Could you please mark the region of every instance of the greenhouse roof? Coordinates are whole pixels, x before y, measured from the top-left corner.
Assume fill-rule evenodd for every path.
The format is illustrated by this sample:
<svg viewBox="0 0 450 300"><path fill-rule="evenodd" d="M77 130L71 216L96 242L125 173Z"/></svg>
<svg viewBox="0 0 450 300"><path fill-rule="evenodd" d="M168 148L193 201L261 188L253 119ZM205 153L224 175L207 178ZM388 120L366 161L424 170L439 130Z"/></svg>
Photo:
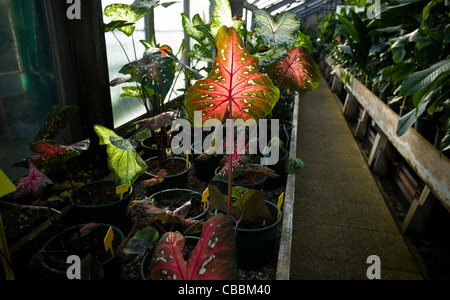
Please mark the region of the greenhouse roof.
<svg viewBox="0 0 450 300"><path fill-rule="evenodd" d="M280 13L293 13L297 14L301 17L305 17L310 15L319 11L326 0L247 0L245 5L248 5L248 8L253 9L262 9L267 11L273 15Z"/></svg>

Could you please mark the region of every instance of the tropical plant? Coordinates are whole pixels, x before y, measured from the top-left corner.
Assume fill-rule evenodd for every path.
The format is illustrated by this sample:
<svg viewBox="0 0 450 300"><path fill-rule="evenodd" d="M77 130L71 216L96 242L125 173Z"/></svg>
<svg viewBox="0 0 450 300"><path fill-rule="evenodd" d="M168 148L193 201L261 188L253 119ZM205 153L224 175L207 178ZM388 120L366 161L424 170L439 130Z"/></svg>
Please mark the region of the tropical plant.
<svg viewBox="0 0 450 300"><path fill-rule="evenodd" d="M184 257L185 239L179 232L168 232L162 236L154 252L150 268L151 270L151 279L156 280L234 280L238 279L236 260L236 248L231 219L223 214L217 214L205 223L201 236L195 248L187 261Z"/></svg>

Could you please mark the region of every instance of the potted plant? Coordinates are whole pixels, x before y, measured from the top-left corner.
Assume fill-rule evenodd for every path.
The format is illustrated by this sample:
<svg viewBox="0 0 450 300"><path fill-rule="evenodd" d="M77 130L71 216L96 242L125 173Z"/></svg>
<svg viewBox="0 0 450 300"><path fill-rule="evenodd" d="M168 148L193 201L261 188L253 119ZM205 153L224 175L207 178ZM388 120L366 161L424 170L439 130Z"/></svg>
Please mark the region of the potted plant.
<svg viewBox="0 0 450 300"><path fill-rule="evenodd" d="M192 252L186 255L186 239L178 232L169 232L163 235L154 252L150 266L150 278L156 280L238 280L238 275L236 261L236 245L233 232L231 219L221 213L211 218L204 224L201 236Z"/></svg>

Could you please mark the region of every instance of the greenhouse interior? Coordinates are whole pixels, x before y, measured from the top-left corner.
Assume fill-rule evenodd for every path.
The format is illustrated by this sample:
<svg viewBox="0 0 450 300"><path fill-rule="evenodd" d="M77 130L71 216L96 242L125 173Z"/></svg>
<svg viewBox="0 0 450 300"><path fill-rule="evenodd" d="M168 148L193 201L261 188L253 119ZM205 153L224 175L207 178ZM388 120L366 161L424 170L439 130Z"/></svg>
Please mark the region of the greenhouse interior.
<svg viewBox="0 0 450 300"><path fill-rule="evenodd" d="M450 0L20 0L0 0L0 280L233 280L262 281L259 285L225 286L215 292L225 294L271 294L269 281L296 280L450 280ZM173 290L179 294L196 293L187 287Z"/></svg>

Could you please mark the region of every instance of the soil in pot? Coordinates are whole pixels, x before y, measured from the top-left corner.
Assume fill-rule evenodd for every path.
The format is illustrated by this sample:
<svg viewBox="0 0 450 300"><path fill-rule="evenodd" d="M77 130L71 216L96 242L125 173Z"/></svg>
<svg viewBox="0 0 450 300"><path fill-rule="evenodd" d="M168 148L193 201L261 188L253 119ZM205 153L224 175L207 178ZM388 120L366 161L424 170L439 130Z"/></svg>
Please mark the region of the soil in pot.
<svg viewBox="0 0 450 300"><path fill-rule="evenodd" d="M106 251L103 242L110 225L102 224L88 234L79 239L77 232L77 227L73 227L63 232L64 240L71 241L69 246L65 243L64 249L59 235L55 236L46 243L39 255L41 265L46 272L45 276L52 278L67 279L66 273L69 266L67 263L67 258L72 255L77 255L82 260L90 253L102 266L105 275L95 279L116 279L120 278L120 265L117 265L118 259L112 256L110 251ZM115 250L124 239L123 233L117 228L113 227L114 233L114 238L112 244ZM82 228L83 224L78 227Z"/></svg>
<svg viewBox="0 0 450 300"><path fill-rule="evenodd" d="M268 177L261 173L242 172L239 176L233 179L233 186L240 186L245 187L251 189L262 190ZM213 184L217 186L219 190L222 194L228 194L228 185L226 182L218 181L214 181ZM216 169L216 175L220 171L221 167Z"/></svg>
<svg viewBox="0 0 450 300"><path fill-rule="evenodd" d="M130 187L128 192L123 195L123 198L116 194L116 185L114 180L101 180L90 183L76 190L74 194L70 198L70 202L73 203L75 198L76 210L75 214L77 222L82 223L86 223L93 222L110 224L119 227L122 231L127 231L129 226L128 219L126 216L126 208L129 202L133 191L133 187Z"/></svg>
<svg viewBox="0 0 450 300"><path fill-rule="evenodd" d="M191 168L191 164L189 162L187 170L186 167L186 160L182 158L178 157L168 158L166 161L165 166L163 166L168 174L160 184L146 187L146 193L148 197L153 194L167 189L180 188L186 188L188 183L189 173ZM154 158L145 161L149 167L149 168L146 174L153 177L157 174L162 170L158 158Z"/></svg>

